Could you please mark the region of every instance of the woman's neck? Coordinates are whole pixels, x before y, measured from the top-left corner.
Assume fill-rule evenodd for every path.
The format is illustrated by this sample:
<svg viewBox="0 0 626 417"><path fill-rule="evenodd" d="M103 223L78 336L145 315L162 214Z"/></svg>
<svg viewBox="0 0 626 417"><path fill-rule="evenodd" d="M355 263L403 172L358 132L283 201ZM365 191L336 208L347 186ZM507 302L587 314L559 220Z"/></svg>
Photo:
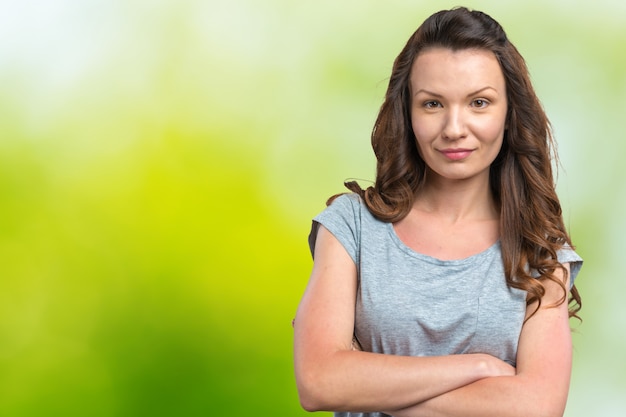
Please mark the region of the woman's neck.
<svg viewBox="0 0 626 417"><path fill-rule="evenodd" d="M452 224L459 222L477 220L495 220L499 218L499 212L488 181L465 180L461 181L445 181L428 181L420 188L414 200L413 209L440 217L442 221Z"/></svg>

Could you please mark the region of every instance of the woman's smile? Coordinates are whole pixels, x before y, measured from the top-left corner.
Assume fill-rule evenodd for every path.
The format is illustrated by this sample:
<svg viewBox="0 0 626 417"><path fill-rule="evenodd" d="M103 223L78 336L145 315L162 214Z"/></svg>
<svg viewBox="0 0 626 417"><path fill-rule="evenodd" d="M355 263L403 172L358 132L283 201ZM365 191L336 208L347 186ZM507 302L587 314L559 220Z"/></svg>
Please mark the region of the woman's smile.
<svg viewBox="0 0 626 417"><path fill-rule="evenodd" d="M454 149L448 148L450 149L445 149L439 150L445 157L453 161L458 161L463 160L469 157L473 151L472 149L466 149L460 148Z"/></svg>

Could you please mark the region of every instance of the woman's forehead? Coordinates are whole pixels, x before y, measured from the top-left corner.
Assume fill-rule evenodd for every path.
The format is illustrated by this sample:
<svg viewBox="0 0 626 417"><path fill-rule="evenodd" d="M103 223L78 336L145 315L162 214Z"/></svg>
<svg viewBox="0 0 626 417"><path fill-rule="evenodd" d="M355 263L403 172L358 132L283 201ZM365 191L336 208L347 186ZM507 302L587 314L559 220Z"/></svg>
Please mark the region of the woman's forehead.
<svg viewBox="0 0 626 417"><path fill-rule="evenodd" d="M424 88L431 89L435 88L443 91L463 89L478 89L488 86L497 90L505 89L505 79L498 60L493 52L482 49L468 49L454 50L446 48L430 48L420 53L416 58L411 69L410 82L413 91Z"/></svg>

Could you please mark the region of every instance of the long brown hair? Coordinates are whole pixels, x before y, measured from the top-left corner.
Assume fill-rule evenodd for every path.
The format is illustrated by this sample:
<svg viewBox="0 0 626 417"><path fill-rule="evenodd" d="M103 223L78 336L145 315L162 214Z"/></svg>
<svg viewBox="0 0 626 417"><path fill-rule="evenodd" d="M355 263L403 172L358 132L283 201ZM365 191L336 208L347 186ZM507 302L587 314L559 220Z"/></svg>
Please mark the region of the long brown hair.
<svg viewBox="0 0 626 417"><path fill-rule="evenodd" d="M428 18L410 38L394 63L387 91L372 132L371 141L377 160L376 179L374 185L364 190L355 182L347 182L346 187L360 195L373 215L384 222L397 222L407 215L424 180L426 165L417 150L416 141L411 125L410 108L409 78L414 59L426 48L441 47L456 50L479 48L493 52L498 60L505 79L508 105L507 126L501 150L490 169L490 186L495 199L500 205L500 238L507 285L528 291L527 304L537 301L539 306L545 291L541 282L548 280L558 283L563 290L562 302L566 302L568 290L563 282L554 275L555 271L560 268L566 277L566 269L557 261L557 251L566 245L573 246L565 228L552 170L552 161L557 159L549 121L534 91L524 59L509 40L500 24L484 13L463 8L439 11ZM582 304L576 286L572 286L569 302L570 316L575 316Z"/></svg>

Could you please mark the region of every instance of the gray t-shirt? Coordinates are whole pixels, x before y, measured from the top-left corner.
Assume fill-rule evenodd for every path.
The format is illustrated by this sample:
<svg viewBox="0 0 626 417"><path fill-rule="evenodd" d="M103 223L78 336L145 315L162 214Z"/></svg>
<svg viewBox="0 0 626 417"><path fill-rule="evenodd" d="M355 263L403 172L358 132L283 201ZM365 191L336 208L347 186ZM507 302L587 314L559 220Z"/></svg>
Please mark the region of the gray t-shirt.
<svg viewBox="0 0 626 417"><path fill-rule="evenodd" d="M314 219L309 241L312 253L319 223L328 229L341 243L357 266L358 284L355 312L355 336L364 351L409 356L428 356L473 353L488 353L515 366L518 341L526 310L526 291L507 287L504 273L499 241L483 252L460 260L441 260L415 252L401 241L390 223L380 221L371 214L357 194L347 194L339 197ZM572 249L565 249L558 252L559 262L570 262L572 284L581 267L583 261ZM384 416L380 413L335 413L337 417Z"/></svg>

